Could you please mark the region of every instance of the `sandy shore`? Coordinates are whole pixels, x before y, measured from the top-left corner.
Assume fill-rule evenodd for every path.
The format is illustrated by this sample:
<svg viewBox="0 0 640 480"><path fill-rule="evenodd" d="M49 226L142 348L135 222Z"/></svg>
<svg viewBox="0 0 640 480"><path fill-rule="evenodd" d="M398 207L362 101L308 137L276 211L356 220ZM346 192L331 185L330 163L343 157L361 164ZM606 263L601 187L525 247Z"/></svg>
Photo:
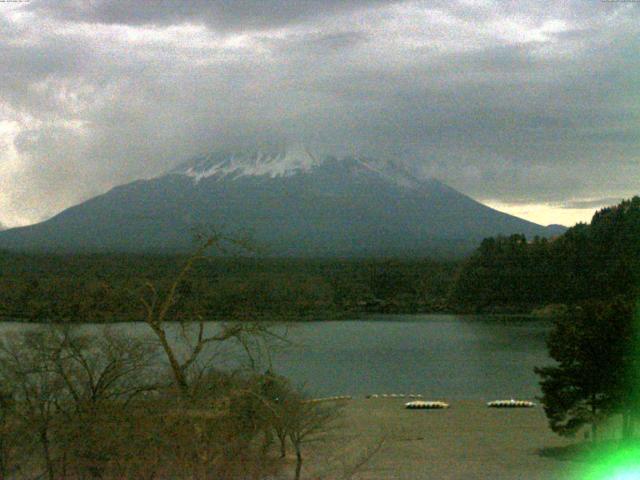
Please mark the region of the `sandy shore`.
<svg viewBox="0 0 640 480"><path fill-rule="evenodd" d="M405 410L404 399L356 399L347 403L339 432L353 439L348 450L353 454L347 463L356 461L360 452L368 446L372 449L382 437L384 442L381 448L354 478L361 479L420 479L443 480L451 479L534 480L565 480L572 477L571 473L576 466L574 462L561 460L553 455L544 454L544 450L565 446L577 442L559 437L549 430L543 410L540 406L526 409L490 409L482 401L452 401L449 410ZM312 461L318 467L323 455L330 455L332 449L336 458L340 459L339 442L329 443L323 453ZM319 478L309 469L307 478Z"/></svg>

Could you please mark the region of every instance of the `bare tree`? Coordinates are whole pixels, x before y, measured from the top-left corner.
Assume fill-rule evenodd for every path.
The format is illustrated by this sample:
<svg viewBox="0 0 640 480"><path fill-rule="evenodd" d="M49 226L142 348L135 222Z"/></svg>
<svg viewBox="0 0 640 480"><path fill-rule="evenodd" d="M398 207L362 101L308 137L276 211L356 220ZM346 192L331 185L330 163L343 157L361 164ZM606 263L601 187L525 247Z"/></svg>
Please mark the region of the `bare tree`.
<svg viewBox="0 0 640 480"><path fill-rule="evenodd" d="M57 477L52 435L61 404L64 400L64 384L53 368L49 355L50 351L46 331L30 331L25 333L22 338L7 338L0 342L0 374L5 385L11 385L16 399L15 415L22 421L25 437L34 437L35 442L39 445L44 463L46 479L53 480Z"/></svg>
<svg viewBox="0 0 640 480"><path fill-rule="evenodd" d="M185 321L183 317L176 314L174 307L178 304L180 287L188 277L197 262L207 258L207 252L213 249L224 250L223 244L226 242L248 251L246 240L238 240L219 234L215 234L207 237L198 237L199 244L196 250L188 258L165 292L160 292L152 282L146 282L146 293L140 297L145 309L145 320L159 341L161 347L167 358L175 384L183 398L191 398L194 392L190 380L190 369L195 366L205 347L211 344L219 344L231 340L235 341L251 356L251 347L259 337L277 336L269 330L265 322L241 321L222 323L218 332L214 334L205 334L205 320L200 316L190 321ZM177 321L181 337L186 348L186 353L178 354L178 348L169 341L166 321Z"/></svg>
<svg viewBox="0 0 640 480"><path fill-rule="evenodd" d="M97 479L107 463L117 455L115 446L118 442L105 434L123 420L121 413L136 396L155 388L150 369L154 351L142 341L123 337L105 329L102 335L80 334L76 328L50 326L12 336L0 343L0 375L2 384L11 386L13 405L11 411L14 421L19 421L25 439L32 437L39 444L47 478L64 478L70 465L87 471Z"/></svg>
<svg viewBox="0 0 640 480"><path fill-rule="evenodd" d="M11 458L11 446L13 438L13 423L12 418L15 405L13 391L0 384L0 480L5 480L8 476L10 470Z"/></svg>
<svg viewBox="0 0 640 480"><path fill-rule="evenodd" d="M368 469L373 458L381 451L385 444L386 439L384 435L381 436L365 447L364 448L360 447L355 454L349 455L343 455L343 457L337 460L341 464L340 480L350 480L357 474Z"/></svg>
<svg viewBox="0 0 640 480"><path fill-rule="evenodd" d="M284 403L284 409L286 413L286 430L296 455L295 475L294 476L295 480L300 480L303 461L303 454L302 450L303 444L321 440L332 429L334 421L337 419L341 405L333 403L328 403L316 402L305 400L300 396L293 396Z"/></svg>
<svg viewBox="0 0 640 480"><path fill-rule="evenodd" d="M78 470L87 471L93 478L101 478L108 463L118 456L120 442L109 433L110 428L128 421L123 414L134 399L144 393L157 390L158 386L153 365L155 346L141 340L127 337L105 327L99 334L81 334L76 327L67 327L50 328L49 339L50 359L52 367L63 382L66 401L59 410L64 420L64 427L58 430L58 446L63 450L64 468L70 461Z"/></svg>
<svg viewBox="0 0 640 480"><path fill-rule="evenodd" d="M63 380L66 389L73 402L76 412L84 408L94 408L99 402L117 400L125 405L144 392L156 390L158 386L153 374L155 347L148 342L118 334L110 329L103 329L100 335L92 334L81 334L73 327L62 327L51 330L49 344L53 367Z"/></svg>

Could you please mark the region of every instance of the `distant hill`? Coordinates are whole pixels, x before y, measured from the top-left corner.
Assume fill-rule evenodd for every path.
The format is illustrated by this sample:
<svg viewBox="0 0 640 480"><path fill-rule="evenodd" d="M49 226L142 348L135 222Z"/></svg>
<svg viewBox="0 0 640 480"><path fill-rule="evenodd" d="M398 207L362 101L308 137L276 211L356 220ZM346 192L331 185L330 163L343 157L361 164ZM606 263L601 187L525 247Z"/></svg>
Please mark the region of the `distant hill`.
<svg viewBox="0 0 640 480"><path fill-rule="evenodd" d="M556 224L551 224L546 227L547 235L550 237L555 237L561 235L567 231L567 227L562 225Z"/></svg>
<svg viewBox="0 0 640 480"><path fill-rule="evenodd" d="M410 256L436 254L457 254L471 251L484 237L522 233L528 237L557 235L563 229L557 226L545 227L492 209L434 179L419 179L396 163L363 158L318 157L301 147L292 150L219 153L196 158L157 178L129 183L66 210L45 222L0 233L0 248L34 251L95 252L115 251L134 252L174 252L190 250L192 243L192 226L200 224L214 225L226 232L249 232L266 255L313 257Z"/></svg>

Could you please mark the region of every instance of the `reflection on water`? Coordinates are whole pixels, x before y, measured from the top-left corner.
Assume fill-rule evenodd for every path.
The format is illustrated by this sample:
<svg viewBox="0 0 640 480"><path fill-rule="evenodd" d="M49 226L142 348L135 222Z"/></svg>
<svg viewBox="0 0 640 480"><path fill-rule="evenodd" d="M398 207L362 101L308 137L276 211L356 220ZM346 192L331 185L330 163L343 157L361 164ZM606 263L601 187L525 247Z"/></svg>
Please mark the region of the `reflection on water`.
<svg viewBox="0 0 640 480"><path fill-rule="evenodd" d="M276 371L288 377L311 393L320 396L340 394L361 395L372 393L421 393L432 398L457 399L534 398L540 394L533 367L550 363L544 342L550 327L549 322L518 319L498 319L491 317L440 315L379 315L367 320L300 323L286 327L291 344L274 352L271 359ZM109 327L136 336L149 335L146 324L115 324ZM211 350L206 354L211 358L214 354L216 365L234 356L233 348L223 351ZM14 323L0 323L1 334L32 327ZM92 330L103 328L95 325L84 325L81 329ZM212 322L206 326L211 331L218 327ZM174 325L173 334L179 334Z"/></svg>

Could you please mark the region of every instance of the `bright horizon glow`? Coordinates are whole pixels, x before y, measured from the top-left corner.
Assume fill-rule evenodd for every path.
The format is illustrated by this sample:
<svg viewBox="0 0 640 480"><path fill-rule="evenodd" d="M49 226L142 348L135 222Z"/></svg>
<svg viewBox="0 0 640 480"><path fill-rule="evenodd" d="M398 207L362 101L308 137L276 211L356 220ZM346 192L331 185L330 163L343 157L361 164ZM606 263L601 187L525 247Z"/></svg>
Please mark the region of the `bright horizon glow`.
<svg viewBox="0 0 640 480"><path fill-rule="evenodd" d="M482 201L482 203L499 211L545 226L553 224L558 224L570 227L580 222L586 223L590 223L591 219L596 211L605 206L594 208L566 208L560 205L540 203L516 204L506 203L494 200Z"/></svg>

